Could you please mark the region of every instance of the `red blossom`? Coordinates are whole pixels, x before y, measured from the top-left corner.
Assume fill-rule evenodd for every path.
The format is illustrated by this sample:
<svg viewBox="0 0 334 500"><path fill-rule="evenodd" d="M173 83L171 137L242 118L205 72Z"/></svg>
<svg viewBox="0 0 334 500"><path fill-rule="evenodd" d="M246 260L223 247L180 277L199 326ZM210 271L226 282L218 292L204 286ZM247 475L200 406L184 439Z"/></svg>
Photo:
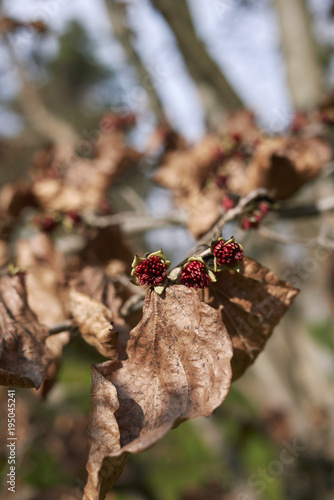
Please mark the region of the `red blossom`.
<svg viewBox="0 0 334 500"><path fill-rule="evenodd" d="M218 266L227 265L233 265L242 260L244 252L240 245L236 242L232 241L226 243L224 240L219 240L213 249L213 253L216 259Z"/></svg>
<svg viewBox="0 0 334 500"><path fill-rule="evenodd" d="M262 215L266 215L270 210L270 208L269 204L265 202L261 202L258 207Z"/></svg>
<svg viewBox="0 0 334 500"><path fill-rule="evenodd" d="M235 206L235 203L233 199L232 199L228 196L224 196L222 200L222 205L226 212L227 211L231 209Z"/></svg>
<svg viewBox="0 0 334 500"><path fill-rule="evenodd" d="M256 229L259 225L262 219L262 216L259 214L253 214L250 216L244 216L242 220L241 221L241 225L242 229L247 230L252 229Z"/></svg>
<svg viewBox="0 0 334 500"><path fill-rule="evenodd" d="M226 189L227 183L227 176L225 175L219 175L215 180L217 186L221 189Z"/></svg>
<svg viewBox="0 0 334 500"><path fill-rule="evenodd" d="M52 216L44 216L40 215L42 216L36 216L33 221L36 226L42 231L49 233L53 232L56 227L57 227L58 223Z"/></svg>
<svg viewBox="0 0 334 500"><path fill-rule="evenodd" d="M71 210L66 213L66 214L71 220L74 223L72 224L77 224L81 222L82 218L80 214L76 211L75 210Z"/></svg>
<svg viewBox="0 0 334 500"><path fill-rule="evenodd" d="M139 284L142 285L158 286L162 284L167 278L166 271L166 265L160 257L153 255L144 261L135 268L135 274L137 277Z"/></svg>
<svg viewBox="0 0 334 500"><path fill-rule="evenodd" d="M205 269L205 264L199 261L195 260L190 262L182 269L181 274L180 281L182 285L192 288L197 289L202 288L206 288L210 285L211 280Z"/></svg>

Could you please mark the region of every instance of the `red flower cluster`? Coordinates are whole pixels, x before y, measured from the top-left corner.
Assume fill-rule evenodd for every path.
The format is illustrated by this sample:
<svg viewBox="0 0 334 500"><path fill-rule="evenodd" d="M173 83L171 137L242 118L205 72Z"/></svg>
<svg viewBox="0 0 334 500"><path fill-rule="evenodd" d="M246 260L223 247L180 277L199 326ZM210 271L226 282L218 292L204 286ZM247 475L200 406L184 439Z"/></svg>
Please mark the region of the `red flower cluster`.
<svg viewBox="0 0 334 500"><path fill-rule="evenodd" d="M235 264L243 259L243 254L244 254L243 250L239 244L233 241L227 242L227 243L223 240L219 240L213 249L213 254L216 258L218 266L227 265L227 266Z"/></svg>
<svg viewBox="0 0 334 500"><path fill-rule="evenodd" d="M189 287L196 288L194 289L204 288L208 287L211 281L210 277L206 272L205 264L199 261L195 260L190 262L182 269L181 274L180 281L182 285Z"/></svg>
<svg viewBox="0 0 334 500"><path fill-rule="evenodd" d="M140 285L145 285L156 286L160 285L165 281L167 277L166 272L166 265L160 257L152 255L144 261L135 268L135 274L137 278Z"/></svg>

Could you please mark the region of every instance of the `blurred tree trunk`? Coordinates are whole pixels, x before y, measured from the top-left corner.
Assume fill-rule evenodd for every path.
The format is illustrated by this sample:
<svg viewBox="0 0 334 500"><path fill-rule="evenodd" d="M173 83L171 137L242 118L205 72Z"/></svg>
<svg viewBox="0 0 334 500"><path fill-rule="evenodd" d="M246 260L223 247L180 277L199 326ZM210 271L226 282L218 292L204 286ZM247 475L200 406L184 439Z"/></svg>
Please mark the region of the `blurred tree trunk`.
<svg viewBox="0 0 334 500"><path fill-rule="evenodd" d="M233 110L242 107L242 102L223 74L217 64L208 53L204 43L198 37L193 24L186 0L151 0L156 9L161 13L175 36L177 43L189 72L196 84L202 97L206 113L210 122L219 123L222 113L227 110Z"/></svg>
<svg viewBox="0 0 334 500"><path fill-rule="evenodd" d="M148 70L144 65L138 53L135 49L132 40L132 33L126 24L126 18L124 8L122 12L122 6L113 0L106 0L106 4L114 34L121 44L124 50L129 63L131 65L135 68L139 77L142 88L145 89L150 107L155 114L158 122L163 118L163 107L159 97L155 89L155 85Z"/></svg>
<svg viewBox="0 0 334 500"><path fill-rule="evenodd" d="M317 56L317 48L312 29L311 18L306 5L306 0L274 0L280 27L282 48L285 60L287 81L289 86L293 104L298 109L306 109L314 107L323 96L324 90L324 83L321 72L321 68Z"/></svg>

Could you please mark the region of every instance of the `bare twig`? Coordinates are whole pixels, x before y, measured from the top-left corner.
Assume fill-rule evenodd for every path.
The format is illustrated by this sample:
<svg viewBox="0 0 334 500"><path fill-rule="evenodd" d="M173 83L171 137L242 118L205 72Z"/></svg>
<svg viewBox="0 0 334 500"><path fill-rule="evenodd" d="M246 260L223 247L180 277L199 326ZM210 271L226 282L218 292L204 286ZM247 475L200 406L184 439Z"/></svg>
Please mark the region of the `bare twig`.
<svg viewBox="0 0 334 500"><path fill-rule="evenodd" d="M198 246L205 244L209 244L220 236L223 228L226 223L235 219L242 214L245 207L251 202L257 198L261 196L272 197L271 192L263 188L260 188L253 191L244 197L240 199L237 205L233 208L219 217L219 218L213 226L198 242Z"/></svg>
<svg viewBox="0 0 334 500"><path fill-rule="evenodd" d="M93 214L86 215L84 218L85 223L90 226L103 228L115 225L120 225L123 232L127 235L141 233L154 229L176 225L185 225L186 221L185 214L178 210L171 212L166 216L162 218L157 218L150 215L151 214L136 212L123 212L116 214L105 216L101 216Z"/></svg>

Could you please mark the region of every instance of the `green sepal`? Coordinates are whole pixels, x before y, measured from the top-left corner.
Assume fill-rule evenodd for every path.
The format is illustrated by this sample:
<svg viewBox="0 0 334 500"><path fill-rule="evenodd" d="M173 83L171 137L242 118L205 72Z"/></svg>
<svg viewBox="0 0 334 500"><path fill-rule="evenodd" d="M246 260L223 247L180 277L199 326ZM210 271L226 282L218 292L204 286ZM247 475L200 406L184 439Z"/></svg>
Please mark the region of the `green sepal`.
<svg viewBox="0 0 334 500"><path fill-rule="evenodd" d="M179 266L174 268L169 272L168 279L173 282L176 282L178 280L179 276L180 273L182 268Z"/></svg>
<svg viewBox="0 0 334 500"><path fill-rule="evenodd" d="M155 286L153 288L156 293L160 295L164 292L165 289L168 284L168 279L166 279L161 285Z"/></svg>
<svg viewBox="0 0 334 500"><path fill-rule="evenodd" d="M211 269L207 269L206 271L212 282L216 282L217 280L217 279L214 273Z"/></svg>
<svg viewBox="0 0 334 500"><path fill-rule="evenodd" d="M14 276L20 273L25 273L27 270L27 268L22 267L18 266L13 263L9 263L7 267L7 271L9 275Z"/></svg>
<svg viewBox="0 0 334 500"><path fill-rule="evenodd" d="M233 265L229 266L228 265L224 265L224 267L225 269L234 271L239 273L240 271L240 267L239 262L238 262Z"/></svg>
<svg viewBox="0 0 334 500"><path fill-rule="evenodd" d="M134 285L141 286L138 281L138 279L135 272L138 265L142 263L147 259L143 258L142 258L137 255L135 255L132 264L132 269L131 274L132 278L130 280Z"/></svg>

